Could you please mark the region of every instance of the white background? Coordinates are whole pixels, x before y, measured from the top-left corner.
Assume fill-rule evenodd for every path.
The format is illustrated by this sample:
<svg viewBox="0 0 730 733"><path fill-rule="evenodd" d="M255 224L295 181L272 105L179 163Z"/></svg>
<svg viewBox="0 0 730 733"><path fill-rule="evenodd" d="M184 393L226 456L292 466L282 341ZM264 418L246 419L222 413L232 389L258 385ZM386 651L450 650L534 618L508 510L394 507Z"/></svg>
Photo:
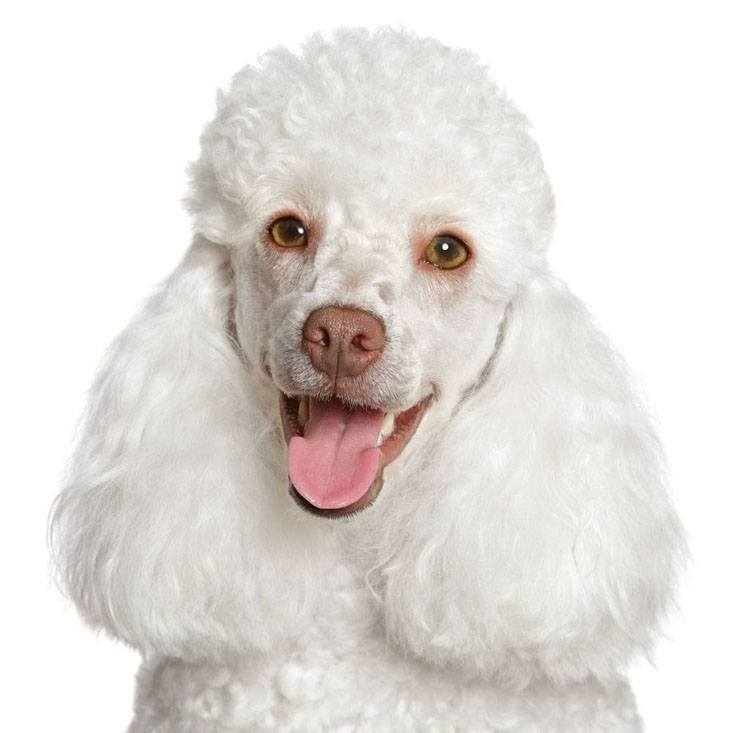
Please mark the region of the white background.
<svg viewBox="0 0 730 733"><path fill-rule="evenodd" d="M0 98L1 334L2 506L0 532L2 572L2 730L11 731L122 732L131 714L135 653L87 632L48 581L45 516L59 483L76 420L100 353L152 286L172 268L190 240L189 225L180 203L185 187L185 163L196 156L198 133L213 111L215 90L236 70L275 43L296 44L308 31L344 24L399 24L478 51L533 122L558 199L558 222L552 253L553 266L584 299L628 358L652 400L671 461L678 505L691 535L694 562L681 596L682 615L675 615L655 662L638 664L632 678L649 733L727 730L728 578L728 296L729 201L728 26L719 3L620 3L506 2L469 5L451 0L430 11L423 2L283 3L18 3L0 17Z"/></svg>

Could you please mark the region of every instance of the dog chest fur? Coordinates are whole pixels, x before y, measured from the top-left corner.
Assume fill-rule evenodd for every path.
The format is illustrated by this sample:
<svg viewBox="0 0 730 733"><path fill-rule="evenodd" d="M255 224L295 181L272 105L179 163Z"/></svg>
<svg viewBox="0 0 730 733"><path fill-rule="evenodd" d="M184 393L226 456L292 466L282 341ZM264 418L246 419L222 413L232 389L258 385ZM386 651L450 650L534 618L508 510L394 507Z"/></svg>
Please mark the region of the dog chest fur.
<svg viewBox="0 0 730 733"><path fill-rule="evenodd" d="M222 664L188 663L168 658L153 657L146 661L139 672L135 720L128 733L234 733L268 730L284 733L316 733L324 731L343 733L402 733L410 731L437 733L587 733L632 733L641 729L630 688L621 678L605 685L592 679L558 688L543 681L530 684L523 690L461 679L459 673L436 670L395 650L387 643L374 614L370 592L342 567L331 574L332 590L327 595L327 609L318 609L317 621L304 623L298 641L278 650Z"/></svg>

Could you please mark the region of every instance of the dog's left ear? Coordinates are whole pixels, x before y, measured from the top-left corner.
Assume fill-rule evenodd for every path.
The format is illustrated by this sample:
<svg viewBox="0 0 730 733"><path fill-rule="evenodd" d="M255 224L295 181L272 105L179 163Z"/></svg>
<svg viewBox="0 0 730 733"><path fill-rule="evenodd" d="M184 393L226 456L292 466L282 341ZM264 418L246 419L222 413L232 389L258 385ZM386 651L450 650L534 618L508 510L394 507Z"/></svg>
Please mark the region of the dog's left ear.
<svg viewBox="0 0 730 733"><path fill-rule="evenodd" d="M240 360L229 328L233 282L227 249L198 238L176 270L113 344L91 391L86 421L65 488L55 504L52 520L52 540L66 589L87 620L147 653L155 652L182 657L210 657L230 648L266 649L271 640L296 627L291 618L301 614L305 582L291 583L291 573L299 574L313 543L301 539L302 531L287 511L286 474L271 475L283 461L272 453L281 449L277 431L277 412Z"/></svg>
<svg viewBox="0 0 730 733"><path fill-rule="evenodd" d="M395 641L428 660L522 684L541 675L563 682L584 679L588 674L611 679L637 649L649 648L672 592L676 572L684 553L684 537L666 490L662 452L643 407L627 379L622 363L596 328L582 305L559 285L546 279L529 285L513 301L502 346L489 379L430 440L427 461L406 485L389 487L395 498L384 509L388 517L373 516L368 531L376 553L369 576L375 592L382 597L387 628Z"/></svg>

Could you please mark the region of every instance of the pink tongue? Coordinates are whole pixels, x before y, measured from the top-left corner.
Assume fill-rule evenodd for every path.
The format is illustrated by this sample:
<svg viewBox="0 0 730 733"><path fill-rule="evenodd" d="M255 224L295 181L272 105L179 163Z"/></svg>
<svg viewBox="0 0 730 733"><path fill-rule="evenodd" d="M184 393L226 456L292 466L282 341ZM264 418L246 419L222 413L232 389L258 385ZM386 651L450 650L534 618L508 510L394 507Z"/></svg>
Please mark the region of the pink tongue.
<svg viewBox="0 0 730 733"><path fill-rule="evenodd" d="M380 459L380 450L375 446L385 413L374 410L348 410L337 400L322 402L310 399L309 403L310 417L304 437L296 436L291 438L288 448L289 476L295 488L308 502L321 509L331 509L349 506L364 496L377 476Z"/></svg>

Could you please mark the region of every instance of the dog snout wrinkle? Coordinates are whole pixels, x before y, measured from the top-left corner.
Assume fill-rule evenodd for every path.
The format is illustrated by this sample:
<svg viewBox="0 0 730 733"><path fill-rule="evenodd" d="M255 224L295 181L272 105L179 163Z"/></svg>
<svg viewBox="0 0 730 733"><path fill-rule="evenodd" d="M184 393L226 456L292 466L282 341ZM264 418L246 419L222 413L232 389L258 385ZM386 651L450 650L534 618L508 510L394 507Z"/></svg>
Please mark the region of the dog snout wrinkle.
<svg viewBox="0 0 730 733"><path fill-rule="evenodd" d="M303 327L303 346L316 370L325 373L336 382L341 377L358 377L379 359L385 344L385 330L380 320L368 312L359 309L334 306L330 306L313 311L309 316Z"/></svg>

